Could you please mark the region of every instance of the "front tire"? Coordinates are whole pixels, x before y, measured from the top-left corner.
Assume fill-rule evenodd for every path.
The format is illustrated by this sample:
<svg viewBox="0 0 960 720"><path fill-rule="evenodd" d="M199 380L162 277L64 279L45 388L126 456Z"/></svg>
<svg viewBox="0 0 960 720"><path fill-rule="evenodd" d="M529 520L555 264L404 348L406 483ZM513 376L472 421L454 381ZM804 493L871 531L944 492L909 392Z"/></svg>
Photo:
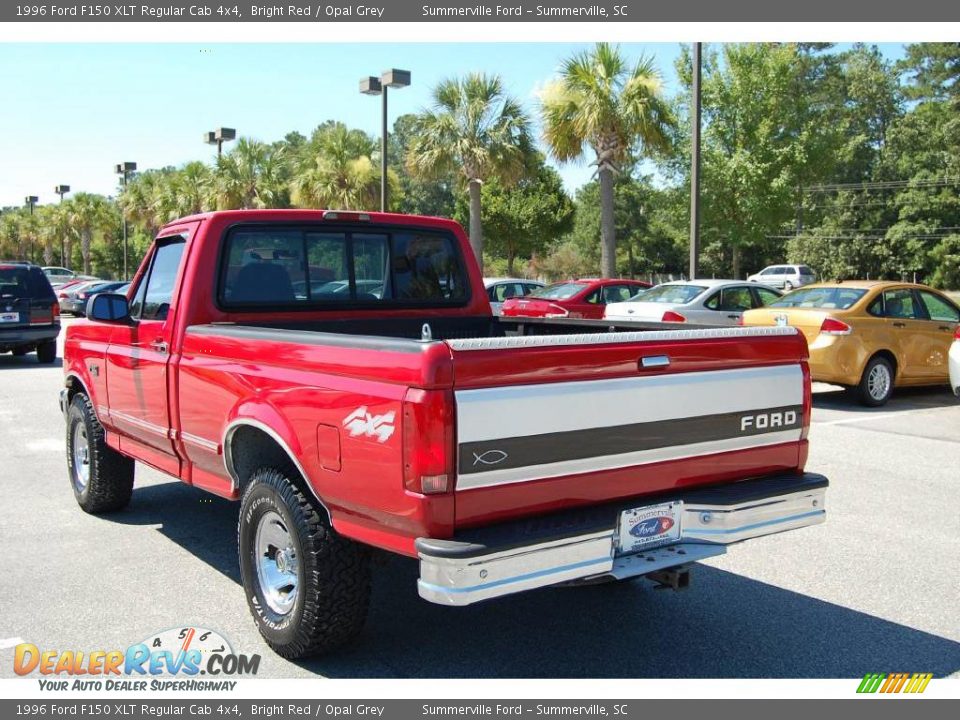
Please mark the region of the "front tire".
<svg viewBox="0 0 960 720"><path fill-rule="evenodd" d="M877 407L885 405L892 395L895 375L892 364L886 359L882 357L874 357L868 363L864 371L860 382L857 388L857 392L861 403L870 407Z"/></svg>
<svg viewBox="0 0 960 720"><path fill-rule="evenodd" d="M331 526L323 509L319 510L281 470L267 467L255 471L243 495L238 526L238 544L241 575L249 607L260 633L275 652L290 659L330 652L352 641L362 630L368 611L371 588L368 552L361 546L340 536Z"/></svg>
<svg viewBox="0 0 960 720"><path fill-rule="evenodd" d="M68 414L66 438L68 470L74 495L81 508L92 515L120 510L128 504L131 497L134 479L134 462L107 445L104 430L94 412L92 404L85 394L79 393L72 400Z"/></svg>

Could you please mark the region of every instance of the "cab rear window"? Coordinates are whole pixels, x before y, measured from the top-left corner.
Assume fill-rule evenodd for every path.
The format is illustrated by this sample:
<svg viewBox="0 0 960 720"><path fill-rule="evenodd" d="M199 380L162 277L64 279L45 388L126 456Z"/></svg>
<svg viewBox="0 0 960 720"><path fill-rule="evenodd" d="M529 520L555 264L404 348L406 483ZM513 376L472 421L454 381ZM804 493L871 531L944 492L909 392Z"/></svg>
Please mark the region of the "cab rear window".
<svg viewBox="0 0 960 720"><path fill-rule="evenodd" d="M769 305L769 307L831 309L845 310L851 307L867 293L865 289L835 287L818 287L816 288L803 288L792 292Z"/></svg>
<svg viewBox="0 0 960 720"><path fill-rule="evenodd" d="M248 309L273 308L304 309L342 305L441 306L464 304L469 298L469 283L456 239L447 233L401 228L340 229L323 226L295 227L255 227L236 227L227 234L222 255L218 300L226 308Z"/></svg>

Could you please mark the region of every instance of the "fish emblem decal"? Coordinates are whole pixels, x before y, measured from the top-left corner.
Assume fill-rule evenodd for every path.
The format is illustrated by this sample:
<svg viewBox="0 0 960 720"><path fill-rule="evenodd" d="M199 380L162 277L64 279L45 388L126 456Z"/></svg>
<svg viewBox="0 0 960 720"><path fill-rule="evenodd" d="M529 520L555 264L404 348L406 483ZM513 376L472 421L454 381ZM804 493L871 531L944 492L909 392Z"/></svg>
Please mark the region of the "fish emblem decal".
<svg viewBox="0 0 960 720"><path fill-rule="evenodd" d="M482 465L496 465L504 461L509 457L507 452L496 449L492 449L479 454L475 452L473 454L474 459L473 466Z"/></svg>

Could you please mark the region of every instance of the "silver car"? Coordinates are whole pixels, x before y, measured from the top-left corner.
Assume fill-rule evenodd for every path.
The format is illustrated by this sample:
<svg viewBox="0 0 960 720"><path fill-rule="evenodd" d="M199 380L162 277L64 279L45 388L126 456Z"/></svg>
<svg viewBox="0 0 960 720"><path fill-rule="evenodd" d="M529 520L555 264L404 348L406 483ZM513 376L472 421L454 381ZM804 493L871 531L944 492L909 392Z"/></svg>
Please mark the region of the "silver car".
<svg viewBox="0 0 960 720"><path fill-rule="evenodd" d="M781 293L775 289L758 284L742 281L714 279L670 282L642 291L626 302L608 304L605 309L604 319L668 322L686 322L713 325L738 325L743 311L767 305L778 299Z"/></svg>
<svg viewBox="0 0 960 720"><path fill-rule="evenodd" d="M544 283L534 280L515 278L484 278L484 283L489 301L494 315L502 315L502 301L514 297L522 297L528 295L538 289L544 287Z"/></svg>
<svg viewBox="0 0 960 720"><path fill-rule="evenodd" d="M817 275L806 265L785 264L768 266L756 274L748 276L747 281L756 282L788 292L796 288L815 282Z"/></svg>

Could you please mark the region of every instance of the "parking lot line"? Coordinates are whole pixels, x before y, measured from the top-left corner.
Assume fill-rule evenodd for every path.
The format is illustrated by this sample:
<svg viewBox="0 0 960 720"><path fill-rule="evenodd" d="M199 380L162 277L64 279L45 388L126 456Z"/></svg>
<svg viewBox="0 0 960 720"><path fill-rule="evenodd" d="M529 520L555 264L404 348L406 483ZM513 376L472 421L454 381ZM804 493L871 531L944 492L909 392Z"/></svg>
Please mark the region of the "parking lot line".
<svg viewBox="0 0 960 720"><path fill-rule="evenodd" d="M0 650L5 649L11 648L23 643L23 639L19 637L14 637L12 638L0 639Z"/></svg>

